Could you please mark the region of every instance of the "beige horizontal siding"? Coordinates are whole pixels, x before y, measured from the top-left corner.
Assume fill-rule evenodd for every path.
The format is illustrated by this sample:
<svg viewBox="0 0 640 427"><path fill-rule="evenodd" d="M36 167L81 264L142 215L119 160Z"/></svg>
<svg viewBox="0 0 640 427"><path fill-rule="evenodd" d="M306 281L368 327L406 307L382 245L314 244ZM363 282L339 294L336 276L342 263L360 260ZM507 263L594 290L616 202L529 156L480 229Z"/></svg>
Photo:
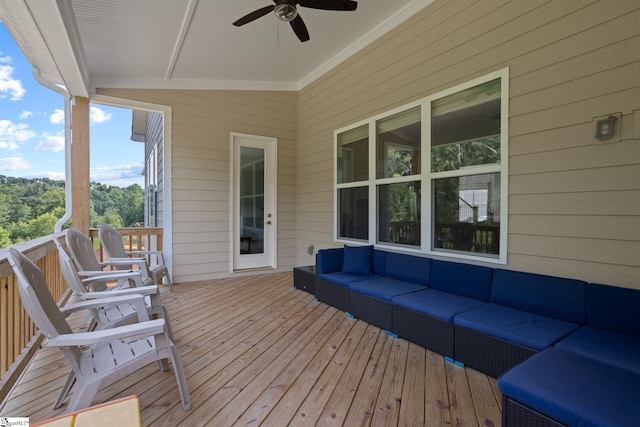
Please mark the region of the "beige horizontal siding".
<svg viewBox="0 0 640 427"><path fill-rule="evenodd" d="M509 201L508 268L565 276L640 289L640 227L640 141L633 139L634 110L640 110L640 3L634 0L622 1L571 0L559 1L496 1L437 0L406 22L301 91L298 132L298 179L301 206L303 199L313 207L299 212L299 263L311 262L303 242L315 242L316 248L333 246L333 134L334 130L507 66L510 71ZM620 143L595 144L593 117L622 112Z"/></svg>
<svg viewBox="0 0 640 427"><path fill-rule="evenodd" d="M230 163L230 133L235 132L278 138L278 261L279 270L291 269L295 262L296 231L296 170L297 110L298 94L294 92L237 91L148 90L102 89L101 94L172 106L172 203L173 273L175 282L216 279L230 275L229 235Z"/></svg>

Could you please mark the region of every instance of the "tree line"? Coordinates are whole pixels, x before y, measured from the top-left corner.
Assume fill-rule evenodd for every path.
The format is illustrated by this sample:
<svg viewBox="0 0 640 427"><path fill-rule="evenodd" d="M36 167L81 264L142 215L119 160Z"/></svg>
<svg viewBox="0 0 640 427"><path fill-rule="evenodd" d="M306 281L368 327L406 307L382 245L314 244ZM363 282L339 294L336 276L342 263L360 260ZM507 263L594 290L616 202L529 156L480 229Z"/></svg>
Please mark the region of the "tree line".
<svg viewBox="0 0 640 427"><path fill-rule="evenodd" d="M44 178L28 179L0 175L0 249L5 247L54 233L55 225L65 212L65 181ZM137 183L124 188L93 182L90 185L90 227L98 227L103 224L108 224L116 228L133 226L144 221L144 191ZM64 228L70 227L69 222Z"/></svg>

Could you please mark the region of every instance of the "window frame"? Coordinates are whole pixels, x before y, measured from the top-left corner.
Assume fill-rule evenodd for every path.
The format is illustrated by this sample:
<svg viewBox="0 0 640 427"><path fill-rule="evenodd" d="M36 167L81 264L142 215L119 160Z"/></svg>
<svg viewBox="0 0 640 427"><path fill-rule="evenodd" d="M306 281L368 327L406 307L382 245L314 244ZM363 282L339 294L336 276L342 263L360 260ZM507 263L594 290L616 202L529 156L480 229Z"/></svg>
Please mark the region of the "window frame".
<svg viewBox="0 0 640 427"><path fill-rule="evenodd" d="M507 264L508 240L508 170L509 67L507 67L451 87L415 101L341 128L334 131L334 240L339 243L362 244L373 245L378 248L396 251L501 264ZM431 104L439 99L500 78L500 163L473 166L438 172L432 172L431 159ZM453 178L494 173L500 174L499 254L495 255L435 248L433 240L434 211L433 190L435 181L442 178ZM421 174L388 178L377 178L377 123L381 120L416 107L421 108ZM378 186L419 180L421 188L420 246L391 243L378 242ZM369 131L368 150L368 160L369 174L367 180L344 183L338 183L338 147L339 135L367 124ZM367 240L345 238L339 236L338 198L339 190L353 187L368 187L369 202L369 223Z"/></svg>

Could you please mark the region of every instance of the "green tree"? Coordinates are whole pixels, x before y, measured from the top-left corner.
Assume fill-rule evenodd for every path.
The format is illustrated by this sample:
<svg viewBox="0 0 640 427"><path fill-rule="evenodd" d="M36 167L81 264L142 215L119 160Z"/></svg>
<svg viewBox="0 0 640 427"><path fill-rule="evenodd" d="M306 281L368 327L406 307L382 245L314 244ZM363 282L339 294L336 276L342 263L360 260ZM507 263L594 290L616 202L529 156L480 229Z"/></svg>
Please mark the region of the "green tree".
<svg viewBox="0 0 640 427"><path fill-rule="evenodd" d="M135 226L137 222L144 222L144 193L142 189L139 185L135 184L125 188L124 190L120 208L118 209L123 221L124 226L129 227Z"/></svg>
<svg viewBox="0 0 640 427"><path fill-rule="evenodd" d="M120 215L117 210L112 208L106 211L102 219L101 224L106 224L111 226L115 228L123 228L123 221Z"/></svg>
<svg viewBox="0 0 640 427"><path fill-rule="evenodd" d="M0 227L0 248L3 248L11 246L12 244L9 231L2 227Z"/></svg>
<svg viewBox="0 0 640 427"><path fill-rule="evenodd" d="M60 188L55 188L53 189L47 190L42 194L40 203L37 207L36 211L39 215L46 212L50 212L57 208L65 207L65 193L64 189Z"/></svg>
<svg viewBox="0 0 640 427"><path fill-rule="evenodd" d="M28 221L27 223L28 236L28 240L34 239L38 237L49 235L54 233L55 225L62 215L58 216L53 212L46 212L41 215Z"/></svg>

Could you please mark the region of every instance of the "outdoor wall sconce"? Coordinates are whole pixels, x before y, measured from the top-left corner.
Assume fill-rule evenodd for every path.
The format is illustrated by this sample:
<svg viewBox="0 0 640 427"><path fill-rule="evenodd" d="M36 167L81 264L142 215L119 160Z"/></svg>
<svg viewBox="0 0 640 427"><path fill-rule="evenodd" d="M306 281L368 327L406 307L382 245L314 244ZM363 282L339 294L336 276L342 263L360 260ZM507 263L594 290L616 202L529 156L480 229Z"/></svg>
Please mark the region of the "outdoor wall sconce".
<svg viewBox="0 0 640 427"><path fill-rule="evenodd" d="M615 124L618 119L615 115L610 115L603 118L596 119L595 128L595 137L601 141L603 141L613 137L614 134Z"/></svg>

